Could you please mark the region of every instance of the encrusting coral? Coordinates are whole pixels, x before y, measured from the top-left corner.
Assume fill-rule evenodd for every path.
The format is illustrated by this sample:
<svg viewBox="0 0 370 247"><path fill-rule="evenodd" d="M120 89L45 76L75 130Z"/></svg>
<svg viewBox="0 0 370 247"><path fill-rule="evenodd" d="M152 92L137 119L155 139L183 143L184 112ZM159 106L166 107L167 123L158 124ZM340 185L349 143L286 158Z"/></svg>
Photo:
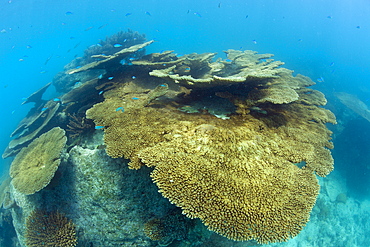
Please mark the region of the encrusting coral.
<svg viewBox="0 0 370 247"><path fill-rule="evenodd" d="M31 212L26 221L26 231L25 235L26 241L26 245L29 247L38 247L42 246L51 247L73 247L77 245L77 240L75 226L72 221L59 212L47 212L43 210L38 209Z"/></svg>
<svg viewBox="0 0 370 247"><path fill-rule="evenodd" d="M231 62L219 61L217 66L209 61L215 54L191 55L177 64L165 69L155 70L149 75L166 79L169 88L146 104L141 103L155 90L145 90L139 86L140 80L126 84L116 84L103 94L105 99L87 111L87 117L93 119L96 125L104 128L104 140L107 147L107 153L112 157L122 157L130 159L129 168L138 169L144 165L155 168L151 175L164 197L182 209L184 214L191 218L200 218L208 228L233 240L255 240L260 243L285 241L297 235L307 222L318 193L319 187L315 174L325 176L333 170L333 161L329 148L333 147L330 138L331 133L325 126L326 122L335 123L335 116L329 111L319 107L327 102L322 94L306 87L315 84L308 78L300 75L293 77L291 71L277 67L283 63L271 61L271 54L258 55L254 52L228 51L229 57L235 59ZM207 109L200 113L190 114L180 111L179 108L199 95L207 95L211 98L225 98L234 104L236 108L235 112L229 115L229 119L222 119L208 113ZM198 70L197 77L175 73L185 63L188 67L182 71ZM182 98L180 85L190 89L186 99ZM302 162L306 164L301 168L295 164ZM141 79L148 82L152 77ZM205 67L203 76L200 67ZM194 69L190 66L201 66Z"/></svg>
<svg viewBox="0 0 370 247"><path fill-rule="evenodd" d="M66 143L67 139L65 135L65 131L59 127L55 127L34 140L26 147L21 150L12 162L10 169L10 175L12 178L12 183L15 189L20 192L27 195L33 194L47 186L53 177L60 163L60 155L63 148Z"/></svg>

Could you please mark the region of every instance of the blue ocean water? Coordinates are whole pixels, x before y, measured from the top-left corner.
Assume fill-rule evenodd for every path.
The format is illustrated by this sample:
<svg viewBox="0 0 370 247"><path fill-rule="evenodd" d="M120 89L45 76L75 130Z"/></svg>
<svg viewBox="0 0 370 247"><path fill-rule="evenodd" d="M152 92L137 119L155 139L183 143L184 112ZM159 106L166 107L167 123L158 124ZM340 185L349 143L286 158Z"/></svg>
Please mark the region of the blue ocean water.
<svg viewBox="0 0 370 247"><path fill-rule="evenodd" d="M24 118L31 106L22 104L23 99L47 83L68 63L76 57L81 56L86 48L119 31L130 29L146 34L148 40L154 39L156 42L146 49L148 53L174 49L177 54L211 52L218 52L222 58L224 49L256 50L260 53L274 53L275 59L285 62L285 67L312 78L318 84L313 87L325 93L328 100L328 108L335 113L338 119L338 126L332 126L335 147L333 151L336 173L343 178L343 183L346 187L348 196L361 200L370 199L370 122L353 112L341 103L336 96L337 91L354 95L370 108L370 50L367 46L370 42L370 2L366 0L242 0L205 0L201 1L145 0L136 1L118 0L105 1L95 0L65 1L27 0L0 0L0 7L0 115L3 119L0 123L0 150L4 150L10 140L9 136L22 118ZM11 159L0 160L0 174L7 171ZM44 97L51 98L57 95L51 88Z"/></svg>

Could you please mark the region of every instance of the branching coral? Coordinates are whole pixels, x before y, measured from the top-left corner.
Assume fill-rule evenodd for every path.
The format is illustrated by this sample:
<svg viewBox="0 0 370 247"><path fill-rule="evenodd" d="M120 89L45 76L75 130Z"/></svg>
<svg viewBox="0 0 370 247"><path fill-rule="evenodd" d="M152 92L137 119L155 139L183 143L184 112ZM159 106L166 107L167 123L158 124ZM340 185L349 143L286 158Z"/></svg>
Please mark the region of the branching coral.
<svg viewBox="0 0 370 247"><path fill-rule="evenodd" d="M47 212L43 210L33 210L26 220L26 231L25 235L26 241L26 245L29 247L38 247L42 246L51 247L73 247L77 245L77 240L75 226L72 221L59 212Z"/></svg>
<svg viewBox="0 0 370 247"><path fill-rule="evenodd" d="M83 135L89 132L93 129L93 123L88 118L87 120L85 116L79 116L75 114L68 114L69 122L69 123L66 130L70 138L74 139Z"/></svg>
<svg viewBox="0 0 370 247"><path fill-rule="evenodd" d="M60 154L67 140L64 130L58 127L57 126L39 137L26 147L21 150L13 161L10 168L10 175L12 178L12 183L15 189L20 192L27 195L32 194L42 189L49 184L60 163Z"/></svg>

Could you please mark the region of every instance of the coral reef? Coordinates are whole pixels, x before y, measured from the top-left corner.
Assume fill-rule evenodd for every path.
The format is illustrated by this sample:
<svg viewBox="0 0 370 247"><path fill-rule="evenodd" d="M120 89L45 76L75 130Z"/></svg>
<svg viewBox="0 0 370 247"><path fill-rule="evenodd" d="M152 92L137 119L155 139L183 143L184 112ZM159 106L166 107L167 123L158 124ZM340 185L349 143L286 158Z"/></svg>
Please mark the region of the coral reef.
<svg viewBox="0 0 370 247"><path fill-rule="evenodd" d="M99 59L99 60L90 63L78 68L66 71L66 73L70 75L76 73L85 71L93 69L103 69L108 70L117 66L113 66L119 64L121 60L130 55L145 47L154 42L153 40L149 41L142 44L138 44L127 48L122 49L111 55L93 55L92 57Z"/></svg>
<svg viewBox="0 0 370 247"><path fill-rule="evenodd" d="M0 209L2 205L3 208L8 208L7 205L12 204L15 202L13 201L13 203L11 202L12 200L8 200L11 199L9 191L9 186L11 181L11 177L7 176L3 176L0 180L1 181L0 188Z"/></svg>
<svg viewBox="0 0 370 247"><path fill-rule="evenodd" d="M40 134L46 127L51 121L53 117L57 114L60 104L52 100L45 103L46 104L36 105L31 110L25 119L23 119L17 128L12 134L13 137L16 133L18 135L15 139L11 140L7 147L2 156L4 158L16 155L24 147L40 135Z"/></svg>
<svg viewBox="0 0 370 247"><path fill-rule="evenodd" d="M222 235L235 240L256 240L260 243L285 241L297 235L307 222L318 193L319 186L314 174L325 176L333 170L333 160L328 149L333 147L330 138L331 133L324 124L328 122L335 123L334 114L318 106L326 103L321 93L305 88L314 84L309 78L302 76L293 77L288 69L276 68L283 63L268 59L271 55L258 55L254 52L244 52L228 51L229 57L234 59L232 68L227 62L218 62L220 66L217 71L210 61L214 53L199 55L192 54L183 61L196 74L184 75L175 73L181 63L166 69L156 70L149 75L167 79L170 88L175 88L179 84L198 93L202 91L217 92L230 100L238 109L226 120L207 114L187 114L176 109L181 105L181 98L174 101L159 98L150 104L134 103L149 92L129 85L117 85L104 94L105 100L87 111L87 117L93 119L96 125L104 127L107 152L110 156L130 159L129 168L138 169L144 165L155 168L151 175L163 195L176 205L183 209L183 213L191 218L200 218L208 228ZM304 168L299 168L295 163L305 162ZM175 93L169 90L165 96ZM116 111L121 108L125 111ZM257 108L261 110L251 111Z"/></svg>
<svg viewBox="0 0 370 247"><path fill-rule="evenodd" d="M98 62L100 59L99 55L110 56L122 50L145 42L145 35L133 31L129 29L127 32L121 31L106 38L106 40L101 40L98 44L90 46L89 48L84 51L83 57L78 57L65 66L63 71L59 72L53 79L53 85L56 87L57 91L66 93L75 87L76 85L83 84L88 81L108 73L108 71L112 68L106 67L106 69L95 69L73 74L66 73L66 71L73 71L73 70L84 66L91 63ZM145 49L141 49L125 55L121 54L119 58L123 59L126 63L130 63L134 59L138 59L145 54Z"/></svg>
<svg viewBox="0 0 370 247"><path fill-rule="evenodd" d="M83 138L84 136L93 130L93 123L88 118L87 120L85 116L79 116L75 114L72 115L68 113L69 123L67 126L66 132L68 133L69 139L75 139L79 137Z"/></svg>
<svg viewBox="0 0 370 247"><path fill-rule="evenodd" d="M192 88L213 87L223 85L228 85L245 82L257 82L266 79L277 78L280 71L285 70L278 67L284 63L270 59L269 59L273 54L258 54L252 51L243 51L228 50L227 53L228 59L224 61L220 60L213 62L211 61L217 53L192 54L186 55L179 59L177 64L167 68L154 70L149 75L166 79L184 86Z"/></svg>
<svg viewBox="0 0 370 247"><path fill-rule="evenodd" d="M150 239L158 242L160 246L167 246L175 240L183 240L187 238L188 230L191 221L183 215L176 209L171 212L160 218L153 218L146 222L144 226L144 232Z"/></svg>
<svg viewBox="0 0 370 247"><path fill-rule="evenodd" d="M67 218L59 212L47 212L43 210L38 210L33 211L28 217L26 223L26 245L29 247L38 247L42 246L53 247L73 247L77 245L77 242L75 226L72 221Z"/></svg>
<svg viewBox="0 0 370 247"><path fill-rule="evenodd" d="M155 239L161 245L168 245L176 239L195 239L197 225L193 222L202 222L210 230L232 240L248 240L252 244L262 244L286 241L296 236L306 225L319 191L316 175L324 177L333 170L331 133L325 123L335 123L335 115L322 107L327 101L321 92L308 88L315 83L307 77L300 75L293 76L290 70L280 67L284 63L272 60L272 54L258 54L252 51L226 50L227 59L215 59L215 53L191 54L177 57L171 50L142 56L143 48L153 41L119 47L110 54L93 54L91 62L64 70L69 76L88 74L95 69L109 73L109 78L102 76L91 80L85 79L76 86L62 88L71 90L54 101L45 102L57 108L53 114L42 117L38 111L32 112L33 129L41 128L38 133L58 125L60 137L44 138L49 132L35 139L39 133L16 145L9 146L15 150L32 141L30 145L19 152L12 165L11 172L15 189L12 193L18 206L11 209L19 239L24 233L18 223L34 208L63 209L78 226L85 226L80 238L84 246L127 246L131 245L152 246ZM60 162L60 182L49 190L41 190L51 179ZM23 179L25 163L37 169L31 173L42 185ZM64 130L80 141L63 150L67 153L60 158L60 153L66 141ZM164 215L176 205L187 218L181 218L179 214ZM213 243L210 232L198 244ZM51 155L54 162L37 161ZM86 125L86 121L94 121L95 132L92 127ZM49 173L44 172L46 163L52 167ZM104 144L96 137L104 134ZM44 125L40 123L45 117L50 118ZM150 187L149 174L154 183ZM24 195L39 192L29 197ZM45 138L45 145L39 144ZM31 160L30 155L39 158Z"/></svg>
<svg viewBox="0 0 370 247"><path fill-rule="evenodd" d="M67 140L65 136L65 131L58 127L56 127L34 140L31 144L21 150L12 163L10 170L10 175L12 178L12 183L16 190L27 195L32 194L42 189L49 184L50 181L53 177L60 163L60 154Z"/></svg>
<svg viewBox="0 0 370 247"><path fill-rule="evenodd" d="M336 97L338 97L341 102L350 109L368 121L370 121L370 110L364 102L363 102L354 95L348 94L349 93L339 92L341 93L336 93Z"/></svg>
<svg viewBox="0 0 370 247"><path fill-rule="evenodd" d="M85 50L82 58L85 64L92 62L95 60L93 56L99 54L112 55L118 51L122 49L130 47L139 44L144 43L146 40L145 35L134 31L129 28L126 32L124 31L117 32L117 33L107 37L105 40L101 40L98 45L94 45ZM133 54L135 58L139 58L145 54L145 50L141 50L143 51Z"/></svg>

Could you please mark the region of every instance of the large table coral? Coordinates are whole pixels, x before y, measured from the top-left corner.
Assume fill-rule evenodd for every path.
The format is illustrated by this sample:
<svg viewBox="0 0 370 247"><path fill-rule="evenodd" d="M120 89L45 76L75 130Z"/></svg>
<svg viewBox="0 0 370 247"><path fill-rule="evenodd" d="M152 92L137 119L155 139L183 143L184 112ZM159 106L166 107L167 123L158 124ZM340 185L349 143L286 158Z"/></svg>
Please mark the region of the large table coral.
<svg viewBox="0 0 370 247"><path fill-rule="evenodd" d="M299 75L294 78L289 70L277 67L283 63L272 61L270 54L260 55L253 52L227 51L230 61L210 61L214 54L197 55L191 54L168 68L158 69L158 61L153 62L157 68L154 72L123 84L117 79L104 94L105 100L87 111L87 117L93 119L96 125L104 129L107 152L111 157L122 157L130 159L130 168L137 169L144 165L155 168L151 175L163 195L183 210L184 214L191 218L200 218L209 229L234 240L255 240L260 243L279 242L296 236L308 221L310 212L316 200L319 188L315 173L320 176L327 176L333 170L333 160L329 149L333 147L330 138L331 133L325 126L326 122L335 123L334 115L329 111L320 107L326 103L325 97L318 91L306 87L314 84L309 78ZM180 110L182 106L193 107L195 101L201 102L205 99L229 101L236 109L224 119L209 113L211 109L204 107L195 113L187 113ZM140 63L141 68L152 65L147 61ZM198 71L196 75L190 71Z"/></svg>
<svg viewBox="0 0 370 247"><path fill-rule="evenodd" d="M15 189L20 192L27 195L33 194L38 191L39 191L49 184L60 164L60 154L67 140L64 130L58 127L55 127L34 140L26 147L21 150L12 162L10 169L10 175L12 178L12 183Z"/></svg>

